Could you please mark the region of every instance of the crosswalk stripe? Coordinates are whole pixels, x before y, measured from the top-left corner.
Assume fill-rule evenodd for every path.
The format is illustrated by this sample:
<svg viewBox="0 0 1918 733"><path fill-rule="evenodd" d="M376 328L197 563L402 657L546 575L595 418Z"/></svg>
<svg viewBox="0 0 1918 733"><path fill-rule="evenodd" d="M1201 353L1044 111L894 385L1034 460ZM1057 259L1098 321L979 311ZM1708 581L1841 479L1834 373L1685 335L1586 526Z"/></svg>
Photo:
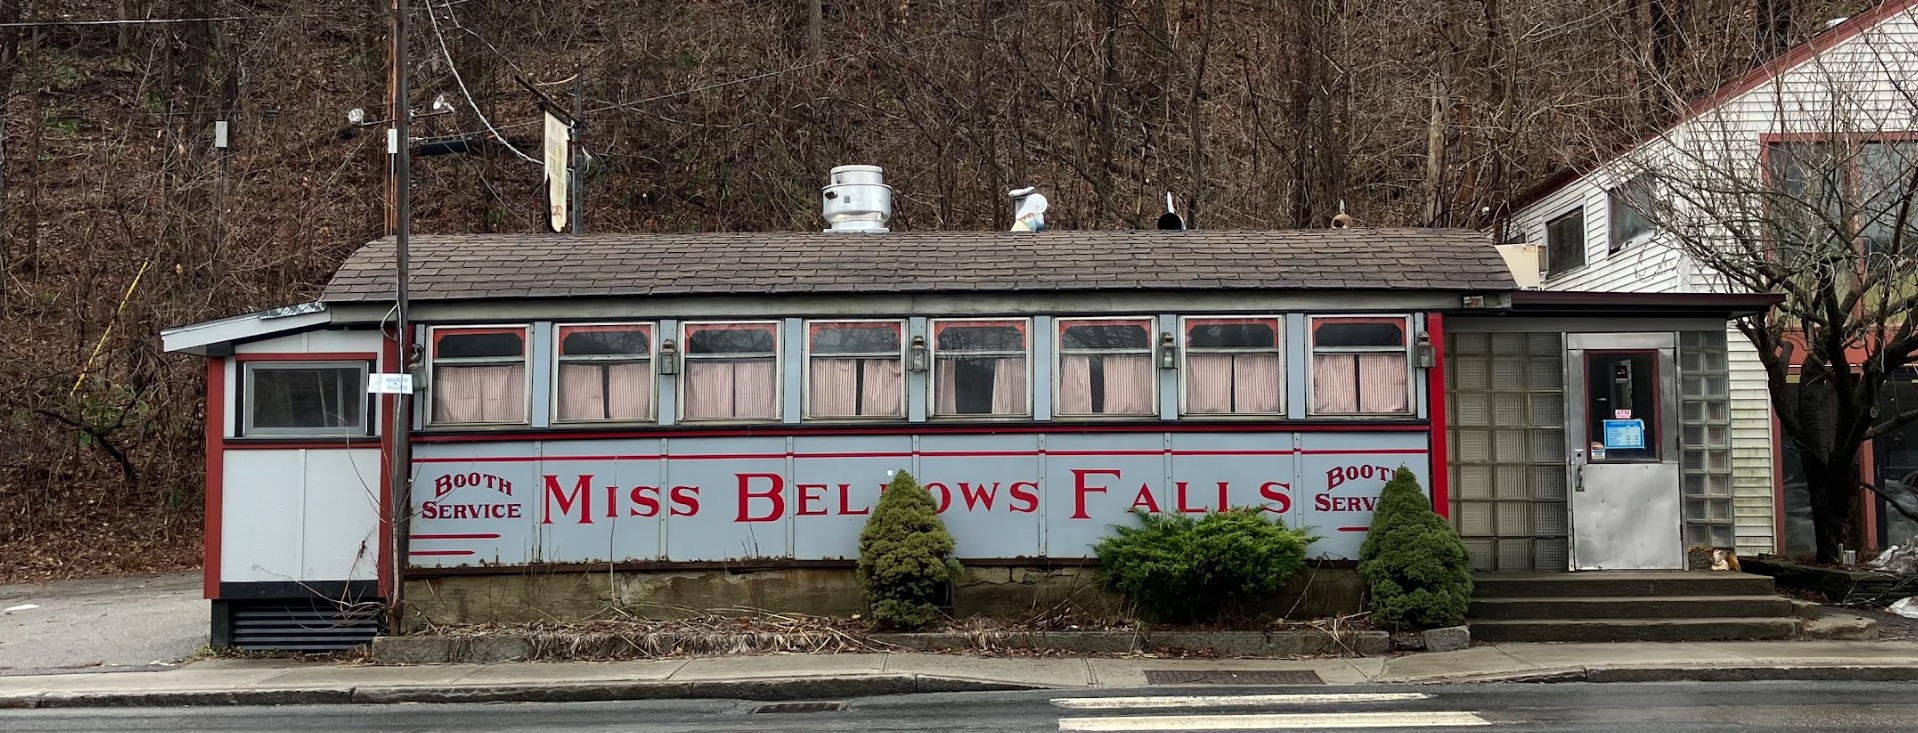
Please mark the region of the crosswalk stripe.
<svg viewBox="0 0 1918 733"><path fill-rule="evenodd" d="M1489 722L1471 712L1402 712L1221 715L1142 716L1080 718L1063 718L1058 722L1061 731L1170 731L1331 729L1401 727L1447 727L1488 726Z"/></svg>
<svg viewBox="0 0 1918 733"><path fill-rule="evenodd" d="M1221 696L1163 696L1063 698L1050 700L1054 706L1073 709L1164 708L1199 707L1223 707L1253 705L1310 705L1404 701L1428 699L1432 696L1426 693L1348 693L1344 694L1280 694Z"/></svg>

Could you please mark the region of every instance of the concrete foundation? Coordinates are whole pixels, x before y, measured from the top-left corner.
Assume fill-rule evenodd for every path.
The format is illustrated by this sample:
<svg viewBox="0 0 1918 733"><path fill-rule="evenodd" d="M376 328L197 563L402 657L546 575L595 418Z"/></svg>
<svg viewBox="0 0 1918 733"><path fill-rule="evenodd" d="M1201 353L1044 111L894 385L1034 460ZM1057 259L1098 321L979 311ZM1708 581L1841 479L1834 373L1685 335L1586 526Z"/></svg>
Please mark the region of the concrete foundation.
<svg viewBox="0 0 1918 733"><path fill-rule="evenodd" d="M564 622L633 616L667 618L725 609L741 609L842 616L865 613L865 598L852 567L727 570L556 572L532 568L486 575L465 575L407 581L408 629L430 624ZM1113 617L1125 614L1123 599L1099 587L1096 567L1043 568L970 567L953 591L952 608L955 617L986 616L1016 619L1069 612L1096 617ZM1365 585L1354 569L1321 568L1304 571L1282 594L1235 610L1248 618L1317 618L1358 612Z"/></svg>

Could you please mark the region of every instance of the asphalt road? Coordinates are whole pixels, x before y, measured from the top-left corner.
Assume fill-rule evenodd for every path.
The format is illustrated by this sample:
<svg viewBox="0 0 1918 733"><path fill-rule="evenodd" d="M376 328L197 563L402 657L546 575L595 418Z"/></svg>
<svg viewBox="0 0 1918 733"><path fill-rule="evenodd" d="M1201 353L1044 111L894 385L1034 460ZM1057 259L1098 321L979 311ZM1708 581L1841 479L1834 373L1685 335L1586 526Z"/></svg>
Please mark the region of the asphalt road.
<svg viewBox="0 0 1918 733"><path fill-rule="evenodd" d="M1571 733L1729 733L1733 731L1912 731L1918 718L1918 697L1909 683L1764 682L1746 683L1483 685L1439 687L1373 686L1358 688L1158 688L1126 691L938 694L849 700L837 711L773 713L762 704L738 701L676 701L616 703L440 705L0 711L0 730L45 731L49 733L142 731L299 733L364 732L597 732L782 733L787 731L830 732L993 733L1017 731L1207 731L1211 730L1548 731ZM1381 696L1386 698L1333 700L1298 697L1327 694ZM1144 699L1140 696L1182 696L1188 699Z"/></svg>
<svg viewBox="0 0 1918 733"><path fill-rule="evenodd" d="M124 671L162 668L194 653L206 644L209 621L209 604L202 596L200 573L188 573L0 586L0 675L41 674L78 671Z"/></svg>

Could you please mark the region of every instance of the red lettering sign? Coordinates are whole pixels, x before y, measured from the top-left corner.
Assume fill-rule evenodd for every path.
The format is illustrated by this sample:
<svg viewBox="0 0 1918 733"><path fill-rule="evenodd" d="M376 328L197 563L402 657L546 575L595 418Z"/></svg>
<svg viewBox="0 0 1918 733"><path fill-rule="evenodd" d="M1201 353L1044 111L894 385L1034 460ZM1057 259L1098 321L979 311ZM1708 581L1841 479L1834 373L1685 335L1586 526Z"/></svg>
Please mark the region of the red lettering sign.
<svg viewBox="0 0 1918 733"><path fill-rule="evenodd" d="M569 515L577 504L580 511L579 524L592 524L591 499L590 484L593 477L589 474L580 475L571 491L567 492L558 481L558 476L549 474L544 477L545 490L544 497L542 524L553 524L553 505L557 503L560 515L564 517Z"/></svg>

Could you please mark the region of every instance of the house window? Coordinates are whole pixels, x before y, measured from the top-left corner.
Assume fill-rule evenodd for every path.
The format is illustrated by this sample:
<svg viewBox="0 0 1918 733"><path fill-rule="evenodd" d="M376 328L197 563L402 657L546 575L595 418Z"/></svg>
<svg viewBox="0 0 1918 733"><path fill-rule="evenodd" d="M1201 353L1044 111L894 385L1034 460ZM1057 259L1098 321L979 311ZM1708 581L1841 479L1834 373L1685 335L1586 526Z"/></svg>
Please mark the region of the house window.
<svg viewBox="0 0 1918 733"><path fill-rule="evenodd" d="M779 418L778 322L741 322L737 323L695 323L685 325L685 373L682 379L683 417L688 420L770 420Z"/></svg>
<svg viewBox="0 0 1918 733"><path fill-rule="evenodd" d="M620 324L615 325L562 325L557 328L556 419L563 422L602 421L640 421L653 419L654 383L652 363L653 324Z"/></svg>
<svg viewBox="0 0 1918 733"><path fill-rule="evenodd" d="M1184 390L1184 413L1196 415L1283 414L1285 385L1281 318L1273 316L1251 318L1188 318L1183 321L1186 354L1183 368Z"/></svg>
<svg viewBox="0 0 1918 733"><path fill-rule="evenodd" d="M1028 351L1028 321L1020 320L936 320L931 323L934 336L935 388L932 405L934 416L1021 416L1031 414L1030 403Z"/></svg>
<svg viewBox="0 0 1918 733"><path fill-rule="evenodd" d="M362 362L250 362L243 364L244 393L241 398L245 407L241 434L248 436L363 436L368 434L366 385L369 366Z"/></svg>
<svg viewBox="0 0 1918 733"><path fill-rule="evenodd" d="M1408 319L1401 317L1316 317L1311 319L1313 368L1311 386L1313 415L1405 415L1411 412L1411 375L1407 335Z"/></svg>
<svg viewBox="0 0 1918 733"><path fill-rule="evenodd" d="M527 330L523 327L437 328L431 329L431 414L431 423L438 425L463 424L521 424L527 422Z"/></svg>
<svg viewBox="0 0 1918 733"><path fill-rule="evenodd" d="M896 418L904 416L904 366L902 346L902 324L897 321L814 321L808 323L807 400L806 416L814 418Z"/></svg>
<svg viewBox="0 0 1918 733"><path fill-rule="evenodd" d="M1583 266L1585 262L1585 239L1586 235L1582 206L1549 221L1546 226L1547 277L1555 276Z"/></svg>
<svg viewBox="0 0 1918 733"><path fill-rule="evenodd" d="M1608 192L1609 240L1609 253L1617 253L1653 231L1652 223L1640 212L1650 208L1652 202L1650 180L1641 174Z"/></svg>
<svg viewBox="0 0 1918 733"><path fill-rule="evenodd" d="M1858 143L1812 142L1771 143L1766 154L1772 189L1782 195L1769 197L1767 214L1775 246L1817 251L1833 242L1860 242L1868 262L1918 252L1918 208L1908 213L1904 205L1914 163L1918 163L1918 141L1875 141ZM1894 251L1894 242L1902 241L1902 251Z"/></svg>
<svg viewBox="0 0 1918 733"><path fill-rule="evenodd" d="M1153 319L1149 318L1083 319L1058 321L1059 370L1056 414L1064 416L1156 416L1157 377L1152 354Z"/></svg>

